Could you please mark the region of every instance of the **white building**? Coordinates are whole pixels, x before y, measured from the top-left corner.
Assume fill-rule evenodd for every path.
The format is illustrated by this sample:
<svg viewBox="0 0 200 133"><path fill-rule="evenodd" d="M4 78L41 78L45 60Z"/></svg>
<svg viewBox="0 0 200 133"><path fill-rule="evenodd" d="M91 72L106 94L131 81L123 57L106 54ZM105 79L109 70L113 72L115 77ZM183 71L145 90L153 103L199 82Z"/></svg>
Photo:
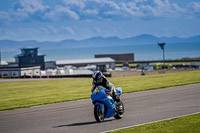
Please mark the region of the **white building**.
<svg viewBox="0 0 200 133"><path fill-rule="evenodd" d="M0 67L0 77L10 78L19 77L31 77L50 76L58 76L77 75L92 75L93 71L98 70L104 72L108 70L116 68L115 67L115 60L114 60L110 58L96 58L92 59L88 59L70 60L64 60L50 61L45 63L45 70L41 71L40 68L40 66L32 67L24 67L20 68L19 66L10 66L8 65L4 62L5 65Z"/></svg>
<svg viewBox="0 0 200 133"><path fill-rule="evenodd" d="M0 66L7 66L9 64L5 61L0 61Z"/></svg>
<svg viewBox="0 0 200 133"><path fill-rule="evenodd" d="M67 66L71 66L79 68L82 67L94 69L94 68L101 71L105 71L109 69L114 69L115 67L115 60L111 58L107 57L109 58L102 58L86 59L70 60L58 60L54 62L53 61L47 62L46 61L45 67L46 65L46 69L51 68L56 69L58 67L63 67L63 68Z"/></svg>
<svg viewBox="0 0 200 133"><path fill-rule="evenodd" d="M31 76L29 77L34 76L40 76L40 66L36 66L38 67L27 67L23 68L15 67L1 67L0 70L0 76L3 77L8 78L13 77L13 78L25 76Z"/></svg>

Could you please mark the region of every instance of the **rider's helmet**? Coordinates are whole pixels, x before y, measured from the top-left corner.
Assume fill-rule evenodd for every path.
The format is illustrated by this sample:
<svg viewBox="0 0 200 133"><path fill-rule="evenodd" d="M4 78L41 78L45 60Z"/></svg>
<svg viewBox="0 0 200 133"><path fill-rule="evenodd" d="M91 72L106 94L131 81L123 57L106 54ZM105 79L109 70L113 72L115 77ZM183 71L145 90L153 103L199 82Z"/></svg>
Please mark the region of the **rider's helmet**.
<svg viewBox="0 0 200 133"><path fill-rule="evenodd" d="M94 83L101 83L101 81L103 74L99 71L95 71L92 76L93 76L93 79Z"/></svg>

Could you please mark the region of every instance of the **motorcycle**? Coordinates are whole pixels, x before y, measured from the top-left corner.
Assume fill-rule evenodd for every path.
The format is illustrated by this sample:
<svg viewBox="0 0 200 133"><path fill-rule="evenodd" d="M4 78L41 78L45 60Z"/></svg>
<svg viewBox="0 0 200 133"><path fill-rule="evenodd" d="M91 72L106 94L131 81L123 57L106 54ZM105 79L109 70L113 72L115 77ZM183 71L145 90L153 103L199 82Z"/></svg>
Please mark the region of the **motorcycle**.
<svg viewBox="0 0 200 133"><path fill-rule="evenodd" d="M95 90L91 95L92 102L94 105L94 116L97 122L103 122L105 117L106 118L113 117L117 119L121 119L123 117L124 111L124 106L122 101L121 101L118 103L113 100L112 96L107 89L104 88L100 90L99 89L95 89ZM118 95L119 97L122 93L122 88L116 88Z"/></svg>

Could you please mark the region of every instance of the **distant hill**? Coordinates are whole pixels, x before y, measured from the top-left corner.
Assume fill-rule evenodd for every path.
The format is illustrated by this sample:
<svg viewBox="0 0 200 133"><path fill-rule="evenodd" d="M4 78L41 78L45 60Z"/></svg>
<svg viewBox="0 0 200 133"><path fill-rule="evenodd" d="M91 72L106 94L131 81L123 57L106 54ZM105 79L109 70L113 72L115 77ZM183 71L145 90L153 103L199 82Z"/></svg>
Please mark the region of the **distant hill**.
<svg viewBox="0 0 200 133"><path fill-rule="evenodd" d="M117 37L93 37L88 39L82 40L75 40L69 39L71 40L66 40L55 42L50 42L46 41L44 42L40 42L33 40L24 41L4 40L0 40L0 48L4 50L10 50L8 51L14 50L25 47L40 47L40 49L54 49L71 48L75 48L94 47L107 47L114 46L133 45L142 45L155 44L158 42L166 42L167 44L174 43L190 43L199 42L200 44L200 35L186 38L172 37L158 37L151 35L145 34L143 34L138 36L127 38L121 39Z"/></svg>

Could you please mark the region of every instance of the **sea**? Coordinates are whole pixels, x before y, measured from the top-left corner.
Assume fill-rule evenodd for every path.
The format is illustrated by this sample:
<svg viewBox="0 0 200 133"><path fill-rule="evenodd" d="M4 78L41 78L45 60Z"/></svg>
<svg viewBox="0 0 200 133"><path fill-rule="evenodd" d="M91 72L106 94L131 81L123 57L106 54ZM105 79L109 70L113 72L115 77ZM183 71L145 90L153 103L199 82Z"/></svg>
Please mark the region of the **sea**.
<svg viewBox="0 0 200 133"><path fill-rule="evenodd" d="M163 52L161 48L156 44L146 44L144 45L135 45L129 46L131 45L119 46L99 47L76 48L45 49L40 49L37 51L41 54L45 54L45 61L65 60L84 59L89 59L94 58L95 54L109 54L130 53L134 53L134 57L135 61L154 60L162 60L163 58ZM195 58L200 57L200 43L173 43L169 44L165 44L165 58L168 59L174 59L191 58ZM6 61L11 61L9 62L15 61L14 56L15 56L21 53L20 49L16 49L16 50L9 51L5 51L1 50L1 60Z"/></svg>

